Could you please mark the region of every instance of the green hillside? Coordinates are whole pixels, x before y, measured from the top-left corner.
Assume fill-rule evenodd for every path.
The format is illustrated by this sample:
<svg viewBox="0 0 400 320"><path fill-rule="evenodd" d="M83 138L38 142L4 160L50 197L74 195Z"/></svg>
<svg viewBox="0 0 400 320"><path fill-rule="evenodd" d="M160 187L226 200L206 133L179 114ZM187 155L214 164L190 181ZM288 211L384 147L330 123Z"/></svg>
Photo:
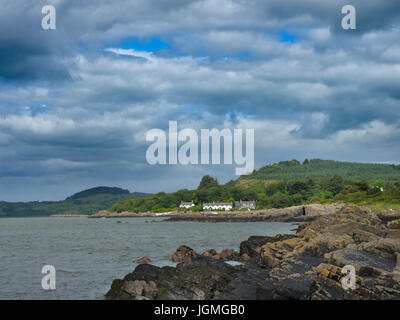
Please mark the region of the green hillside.
<svg viewBox="0 0 400 320"><path fill-rule="evenodd" d="M129 190L124 189L116 187L108 187L100 186L102 187L97 187L78 192L69 197L66 198L66 200L75 200L85 198L89 198L100 194L103 195L107 194L110 195L125 195L130 193Z"/></svg>
<svg viewBox="0 0 400 320"><path fill-rule="evenodd" d="M361 181L372 182L378 179L382 179L386 181L396 181L400 179L400 165L367 163L343 162L330 160L313 159L309 160L305 160L302 165L298 160L284 161L263 167L249 175L239 177L248 180L254 179L261 180L288 180L299 179L318 178L337 175L349 180L357 180Z"/></svg>
<svg viewBox="0 0 400 320"><path fill-rule="evenodd" d="M168 194L162 192L142 199L131 199L114 205L110 211L119 212L123 211L140 212L149 211L158 212L176 210L181 201L194 201L197 205L193 210L201 210L200 204L204 202L230 202L234 200L256 200L257 208L279 208L310 203L319 203L342 202L364 205L370 205L377 209L400 208L400 166L387 164L377 164L331 161L330 160L311 159L301 163L297 160L285 161L263 167L246 176L242 176L237 180L233 180L223 185L219 185L218 181L208 176L204 176L197 189L193 190L184 189Z"/></svg>
<svg viewBox="0 0 400 320"><path fill-rule="evenodd" d="M400 165L344 162L316 159L311 159L301 163L297 160L285 161L263 167L246 176L242 176L223 185L219 184L217 180L208 176L204 176L197 189L193 190L182 189L169 194L162 192L153 195L141 193L130 193L126 190L120 188L98 187L79 192L62 201L40 202L20 202L16 203L0 202L0 217L45 216L53 214L92 214L105 209L117 212L125 211L138 212L150 211L155 212L169 211L178 209L180 202L193 200L197 205L193 210L201 210L200 204L204 202L230 202L234 200L256 200L257 208L280 208L308 203L320 203L343 202L364 205L370 205L377 209L400 208Z"/></svg>
<svg viewBox="0 0 400 320"><path fill-rule="evenodd" d="M132 193L126 190L120 188L100 187L89 189L77 193L69 197L62 201L45 201L23 202L0 202L0 217L14 217L37 216L48 216L54 214L92 214L110 207L116 203L129 199L144 198L150 194L136 192Z"/></svg>

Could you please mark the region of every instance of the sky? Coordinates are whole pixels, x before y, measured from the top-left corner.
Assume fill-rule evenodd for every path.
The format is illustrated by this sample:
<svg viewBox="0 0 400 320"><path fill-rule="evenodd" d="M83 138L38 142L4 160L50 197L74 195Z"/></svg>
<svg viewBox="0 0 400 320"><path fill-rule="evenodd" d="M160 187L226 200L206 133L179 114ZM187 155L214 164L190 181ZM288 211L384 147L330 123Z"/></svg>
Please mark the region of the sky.
<svg viewBox="0 0 400 320"><path fill-rule="evenodd" d="M367 162L399 163L400 147L400 2L396 0L356 0L352 1L288 0L113 0L83 1L71 0L0 0L0 201L60 200L76 192L95 186L116 186L139 192L170 192L185 188L196 188L203 175L209 174L223 183L235 178L235 165L149 165L145 156L149 144L145 139L147 131L154 128L167 130L169 121L177 120L179 129L192 128L198 131L202 128L250 128L255 130L255 168L283 160L313 158ZM356 8L356 30L341 29L341 8L348 3ZM42 30L42 6L48 4L56 7L56 30Z"/></svg>

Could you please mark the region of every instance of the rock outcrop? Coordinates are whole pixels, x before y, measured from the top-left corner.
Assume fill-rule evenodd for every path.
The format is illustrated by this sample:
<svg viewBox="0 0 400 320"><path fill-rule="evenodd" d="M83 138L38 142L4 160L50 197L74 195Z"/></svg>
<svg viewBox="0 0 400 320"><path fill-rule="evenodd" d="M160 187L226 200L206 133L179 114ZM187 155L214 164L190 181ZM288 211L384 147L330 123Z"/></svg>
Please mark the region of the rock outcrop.
<svg viewBox="0 0 400 320"><path fill-rule="evenodd" d="M190 254L194 256L197 256L197 253L191 248L187 246L183 245L177 249L175 253L172 254L171 259L174 262L183 262L185 257L189 255Z"/></svg>
<svg viewBox="0 0 400 320"><path fill-rule="evenodd" d="M145 263L150 263L151 261L151 259L149 257L145 256L143 257L135 260L134 263L140 264Z"/></svg>
<svg viewBox="0 0 400 320"><path fill-rule="evenodd" d="M184 258L185 261L178 264L176 268L166 266L161 268L148 264L141 264L131 273L126 276L123 280L114 280L110 290L105 296L110 299L165 299L169 300L184 299L188 299L199 300L217 298L221 296L224 288L232 279L237 270L233 267L223 262L203 256L195 255L189 255ZM149 287L150 290L143 289Z"/></svg>
<svg viewBox="0 0 400 320"><path fill-rule="evenodd" d="M273 237L269 236L251 236L248 240L244 241L240 244L240 255L246 255L249 257L253 257L260 253L260 248L263 244L276 242L296 237L296 235L281 235L279 234Z"/></svg>
<svg viewBox="0 0 400 320"><path fill-rule="evenodd" d="M222 250L219 254L215 249L209 249L202 253L203 256L209 257L213 259L224 261L244 261L248 259L248 255L240 255L236 250L232 249L226 249Z"/></svg>
<svg viewBox="0 0 400 320"><path fill-rule="evenodd" d="M248 259L248 256L239 254L236 250L232 249L224 249L219 253L214 249L205 250L201 255L207 257L217 260L226 261L243 261ZM200 255L188 246L181 246L172 254L171 259L174 262L183 262L187 256L196 257Z"/></svg>
<svg viewBox="0 0 400 320"><path fill-rule="evenodd" d="M240 245L238 256L247 256L248 260L242 265L232 266L219 259L214 258L219 254L214 250L208 250L201 255L185 248L185 255L178 254L180 263L175 268L169 267L160 268L147 264L140 265L122 280L115 280L106 296L111 299L299 299L400 299L400 232L397 219L387 219L365 209L353 206L343 206L339 212L321 215L316 219L301 226L295 235L278 235L274 237L251 237ZM355 271L355 289L346 289L341 285L347 273L343 273L343 266L351 266ZM226 256L233 255L230 250Z"/></svg>

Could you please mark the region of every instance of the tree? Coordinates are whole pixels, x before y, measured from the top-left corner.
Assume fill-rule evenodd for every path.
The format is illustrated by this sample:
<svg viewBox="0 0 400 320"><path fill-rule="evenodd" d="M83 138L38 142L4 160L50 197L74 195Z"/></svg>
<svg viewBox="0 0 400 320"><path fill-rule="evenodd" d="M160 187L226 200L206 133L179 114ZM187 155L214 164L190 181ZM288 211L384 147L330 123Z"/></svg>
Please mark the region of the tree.
<svg viewBox="0 0 400 320"><path fill-rule="evenodd" d="M248 189L243 189L245 190L241 190L239 198L242 200L251 201L256 199L256 192L254 190Z"/></svg>
<svg viewBox="0 0 400 320"><path fill-rule="evenodd" d="M180 202L181 201L188 202L193 200L193 192L187 189L181 189L183 190L179 190L173 194L176 199L176 201Z"/></svg>
<svg viewBox="0 0 400 320"><path fill-rule="evenodd" d="M306 158L303 162L302 164L305 165L309 164L309 160Z"/></svg>
<svg viewBox="0 0 400 320"><path fill-rule="evenodd" d="M285 182L275 182L268 184L265 188L265 192L268 196L272 196L274 194L278 192L282 192L282 194L285 190Z"/></svg>
<svg viewBox="0 0 400 320"><path fill-rule="evenodd" d="M381 190L383 190L385 183L382 179L378 179L373 182L373 187L377 188Z"/></svg>
<svg viewBox="0 0 400 320"><path fill-rule="evenodd" d="M202 189L197 190L196 195L196 202L200 203L207 202L208 202L209 193L207 189L204 188Z"/></svg>
<svg viewBox="0 0 400 320"><path fill-rule="evenodd" d="M292 182L288 182L287 185L287 189L289 193L289 194L304 193L308 190L308 188L307 184L301 181L294 181Z"/></svg>
<svg viewBox="0 0 400 320"><path fill-rule="evenodd" d="M199 190L200 189L208 188L216 186L218 186L218 181L210 176L209 175L205 175L202 179L197 189Z"/></svg>
<svg viewBox="0 0 400 320"><path fill-rule="evenodd" d="M347 191L351 193L363 191L368 191L369 188L368 183L367 183L363 181L353 181L350 186L347 188L345 189L349 189Z"/></svg>
<svg viewBox="0 0 400 320"><path fill-rule="evenodd" d="M283 208L288 207L290 206L292 201L290 197L287 195L279 192L270 197L270 204L275 208Z"/></svg>
<svg viewBox="0 0 400 320"><path fill-rule="evenodd" d="M323 189L332 193L333 195L334 196L342 191L344 187L344 179L341 177L337 175L334 175L336 176L326 178L323 180L321 184Z"/></svg>

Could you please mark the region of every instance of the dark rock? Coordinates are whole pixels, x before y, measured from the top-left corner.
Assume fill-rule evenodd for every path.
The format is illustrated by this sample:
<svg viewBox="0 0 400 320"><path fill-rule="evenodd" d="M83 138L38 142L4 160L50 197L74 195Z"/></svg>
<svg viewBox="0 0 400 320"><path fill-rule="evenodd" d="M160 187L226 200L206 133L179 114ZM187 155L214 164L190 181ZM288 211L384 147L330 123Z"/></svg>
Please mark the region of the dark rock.
<svg viewBox="0 0 400 320"><path fill-rule="evenodd" d="M347 250L341 250L332 252L327 260L332 263L338 266L342 267L346 265L350 265L354 266L358 275L363 276L370 276L379 275L385 272L392 272L396 264L394 260L383 257L375 253L359 250L354 250L351 249Z"/></svg>
<svg viewBox="0 0 400 320"><path fill-rule="evenodd" d="M219 260L226 261L244 261L248 259L248 256L242 256L237 252L233 249L226 249L222 250L219 254L215 249L210 249L203 252L202 255L208 257Z"/></svg>
<svg viewBox="0 0 400 320"><path fill-rule="evenodd" d="M237 252L233 249L223 249L219 255L220 259L224 261L235 261L241 258L240 257L240 256L238 252Z"/></svg>
<svg viewBox="0 0 400 320"><path fill-rule="evenodd" d="M163 273L163 269L159 267L149 264L140 264L135 268L134 272L128 274L126 277L127 280L136 279L143 279L147 276L152 278L156 277L162 273Z"/></svg>
<svg viewBox="0 0 400 320"><path fill-rule="evenodd" d="M155 298L157 293L157 286L155 282L151 281L147 282L143 280L130 280L124 282L120 290L127 294L131 297L136 300L149 300Z"/></svg>
<svg viewBox="0 0 400 320"><path fill-rule="evenodd" d="M196 256L197 256L197 253L191 248L187 246L183 245L177 249L175 253L172 254L171 259L174 262L183 262L184 259L187 255L192 254Z"/></svg>
<svg viewBox="0 0 400 320"><path fill-rule="evenodd" d="M250 257L254 257L258 254L257 249L261 247L263 245L268 242L275 242L284 240L296 237L296 235L283 235L279 234L273 237L269 236L252 236L248 238L248 240L241 242L240 247L240 255L244 255L245 254Z"/></svg>

